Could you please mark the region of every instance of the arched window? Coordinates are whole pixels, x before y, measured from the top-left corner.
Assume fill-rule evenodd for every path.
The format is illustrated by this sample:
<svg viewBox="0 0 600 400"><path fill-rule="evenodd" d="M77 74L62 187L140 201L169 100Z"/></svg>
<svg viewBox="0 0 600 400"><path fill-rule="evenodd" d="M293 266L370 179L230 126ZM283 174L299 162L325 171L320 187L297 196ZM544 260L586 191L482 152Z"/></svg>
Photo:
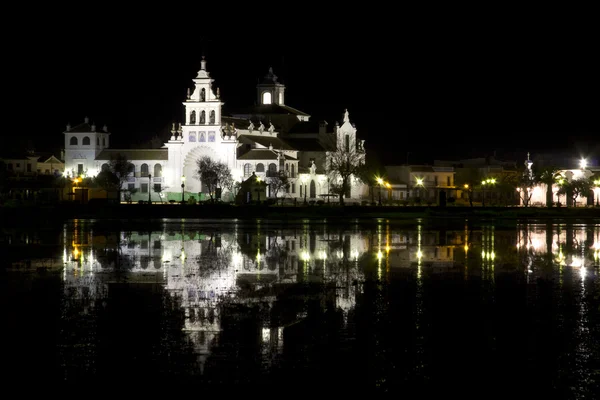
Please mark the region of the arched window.
<svg viewBox="0 0 600 400"><path fill-rule="evenodd" d="M102 163L101 170L102 171L109 171L110 168L108 163L104 163L103 165Z"/></svg>
<svg viewBox="0 0 600 400"><path fill-rule="evenodd" d="M97 137L97 143L98 147L100 144L100 139L101 138Z"/></svg>
<svg viewBox="0 0 600 400"><path fill-rule="evenodd" d="M196 132L190 132L189 135L189 142L196 142Z"/></svg>
<svg viewBox="0 0 600 400"><path fill-rule="evenodd" d="M345 151L348 152L350 151L350 140L349 135L345 135Z"/></svg>
<svg viewBox="0 0 600 400"><path fill-rule="evenodd" d="M295 166L293 163L291 166L291 177L295 178Z"/></svg>
<svg viewBox="0 0 600 400"><path fill-rule="evenodd" d="M200 122L198 123L202 124L205 124L206 115L204 110L202 110L201 113L200 118Z"/></svg>
<svg viewBox="0 0 600 400"><path fill-rule="evenodd" d="M78 141L77 137L73 137L75 136L71 137L70 141L70 145L76 145L74 146L78 145Z"/></svg>
<svg viewBox="0 0 600 400"><path fill-rule="evenodd" d="M162 177L162 168L161 164L155 164L154 169L154 177Z"/></svg>
<svg viewBox="0 0 600 400"><path fill-rule="evenodd" d="M200 94L200 101L205 101L205 88L202 88Z"/></svg>
<svg viewBox="0 0 600 400"><path fill-rule="evenodd" d="M265 170L264 164L260 163L259 162L256 166L256 172L264 172Z"/></svg>
<svg viewBox="0 0 600 400"><path fill-rule="evenodd" d="M190 115L190 123L191 125L195 125L196 123L196 112L197 111L193 110Z"/></svg>
<svg viewBox="0 0 600 400"><path fill-rule="evenodd" d="M148 165L144 163L144 164L141 165L141 177L147 177L149 172L149 170Z"/></svg>
<svg viewBox="0 0 600 400"><path fill-rule="evenodd" d="M272 104L272 97L270 92L263 92L262 99L263 100L262 103L265 104Z"/></svg>
<svg viewBox="0 0 600 400"><path fill-rule="evenodd" d="M86 136L87 137L84 137L82 141L82 145L90 145L90 138Z"/></svg>
<svg viewBox="0 0 600 400"><path fill-rule="evenodd" d="M244 166L244 175L247 176L251 175L252 169L252 168L251 164L247 163Z"/></svg>
<svg viewBox="0 0 600 400"><path fill-rule="evenodd" d="M209 123L211 124L215 124L215 112L216 111L212 110L210 112L210 119Z"/></svg>
<svg viewBox="0 0 600 400"><path fill-rule="evenodd" d="M269 173L272 177L273 176L276 174L277 170L277 165L275 163L271 163L270 165L269 163Z"/></svg>

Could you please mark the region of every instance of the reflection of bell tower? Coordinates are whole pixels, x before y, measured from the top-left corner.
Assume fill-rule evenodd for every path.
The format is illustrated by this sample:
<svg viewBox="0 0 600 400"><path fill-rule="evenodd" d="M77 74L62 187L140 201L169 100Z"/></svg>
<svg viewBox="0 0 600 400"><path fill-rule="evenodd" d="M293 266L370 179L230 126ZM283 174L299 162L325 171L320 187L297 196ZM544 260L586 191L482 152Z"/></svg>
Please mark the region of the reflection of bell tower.
<svg viewBox="0 0 600 400"><path fill-rule="evenodd" d="M258 105L269 105L271 104L284 105L284 97L285 85L278 82L278 77L273 73L273 69L269 68L268 74L264 77L262 82L257 85Z"/></svg>
<svg viewBox="0 0 600 400"><path fill-rule="evenodd" d="M524 163L527 169L526 168L526 173L529 178L531 178L533 177L532 166L533 162L530 159L530 154L528 151L527 155L527 159Z"/></svg>

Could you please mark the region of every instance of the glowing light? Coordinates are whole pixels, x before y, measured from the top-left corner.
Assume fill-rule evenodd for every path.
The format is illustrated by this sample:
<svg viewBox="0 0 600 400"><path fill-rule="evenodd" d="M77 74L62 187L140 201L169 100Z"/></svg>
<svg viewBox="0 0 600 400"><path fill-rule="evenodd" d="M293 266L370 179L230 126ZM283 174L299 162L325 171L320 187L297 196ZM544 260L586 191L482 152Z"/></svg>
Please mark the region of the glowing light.
<svg viewBox="0 0 600 400"><path fill-rule="evenodd" d="M580 161L580 165L581 169L585 169L587 165L587 160L583 158Z"/></svg>
<svg viewBox="0 0 600 400"><path fill-rule="evenodd" d="M469 188L469 185L468 184L464 184L464 188L467 189Z"/></svg>
<svg viewBox="0 0 600 400"><path fill-rule="evenodd" d="M416 183L417 185L421 185L422 187L424 180L423 178L416 178Z"/></svg>
<svg viewBox="0 0 600 400"><path fill-rule="evenodd" d="M385 250L388 254L390 250L390 246L388 245L386 245Z"/></svg>
<svg viewBox="0 0 600 400"><path fill-rule="evenodd" d="M270 328L266 327L268 328L262 328L262 340L264 343L268 343L270 340Z"/></svg>
<svg viewBox="0 0 600 400"><path fill-rule="evenodd" d="M306 250L302 252L302 259L305 261L309 261L310 259L310 254Z"/></svg>
<svg viewBox="0 0 600 400"><path fill-rule="evenodd" d="M383 253L380 251L378 251L377 256L378 260L381 260L383 257Z"/></svg>
<svg viewBox="0 0 600 400"><path fill-rule="evenodd" d="M337 253L337 257L340 259L344 258L343 257L343 253L342 251L338 251Z"/></svg>
<svg viewBox="0 0 600 400"><path fill-rule="evenodd" d="M573 257L571 262L570 266L574 268L579 268L584 266L583 259L579 257Z"/></svg>
<svg viewBox="0 0 600 400"><path fill-rule="evenodd" d="M464 251L467 252L468 252L469 248L469 247L466 243L464 246Z"/></svg>
<svg viewBox="0 0 600 400"><path fill-rule="evenodd" d="M421 259L423 255L421 250L418 250L417 253L417 258L420 260Z"/></svg>
<svg viewBox="0 0 600 400"><path fill-rule="evenodd" d="M358 250L354 250L353 255L356 260L357 260L359 255Z"/></svg>
<svg viewBox="0 0 600 400"><path fill-rule="evenodd" d="M76 248L74 248L73 253L73 257L74 259L78 259L80 253L78 249Z"/></svg>
<svg viewBox="0 0 600 400"><path fill-rule="evenodd" d="M383 183L383 179L379 177L376 177L376 180L379 185L382 185Z"/></svg>
<svg viewBox="0 0 600 400"><path fill-rule="evenodd" d="M495 252L492 251L489 255L490 259L493 260L495 259Z"/></svg>
<svg viewBox="0 0 600 400"><path fill-rule="evenodd" d="M483 256L481 257L485 259L486 254L485 251L482 251L481 255Z"/></svg>
<svg viewBox="0 0 600 400"><path fill-rule="evenodd" d="M320 250L320 257L322 260L326 260L327 258L327 254L326 252L322 250L321 252Z"/></svg>
<svg viewBox="0 0 600 400"><path fill-rule="evenodd" d="M580 274L581 278L585 278L587 274L587 271L585 267L584 267L580 269Z"/></svg>
<svg viewBox="0 0 600 400"><path fill-rule="evenodd" d="M598 241L594 243L592 247L592 248L596 250L600 250L600 241Z"/></svg>

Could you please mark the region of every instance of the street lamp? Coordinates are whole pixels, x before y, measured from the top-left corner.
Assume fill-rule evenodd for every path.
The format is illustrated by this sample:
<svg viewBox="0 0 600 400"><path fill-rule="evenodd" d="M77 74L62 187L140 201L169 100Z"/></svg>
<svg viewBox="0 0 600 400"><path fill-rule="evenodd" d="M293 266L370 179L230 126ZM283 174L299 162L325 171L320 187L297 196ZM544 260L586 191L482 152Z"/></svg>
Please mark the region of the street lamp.
<svg viewBox="0 0 600 400"><path fill-rule="evenodd" d="M494 178L489 178L487 179L482 181L482 187L483 195L482 202L482 206L485 206L485 186L488 185L493 185L496 183L496 179Z"/></svg>
<svg viewBox="0 0 600 400"><path fill-rule="evenodd" d="M149 198L148 203L151 204L151 189L152 179L152 175L150 174L148 174L149 180L148 188Z"/></svg>
<svg viewBox="0 0 600 400"><path fill-rule="evenodd" d="M379 206L383 205L382 204L381 195L381 189L384 182L382 178L378 177L377 176L376 180L379 185Z"/></svg>
<svg viewBox="0 0 600 400"><path fill-rule="evenodd" d="M184 196L185 180L185 176L182 176L181 178L181 182L182 196L181 200L182 206L184 203Z"/></svg>
<svg viewBox="0 0 600 400"><path fill-rule="evenodd" d="M583 171L586 168L587 164L587 160L583 158L580 161L580 167Z"/></svg>
<svg viewBox="0 0 600 400"><path fill-rule="evenodd" d="M416 178L416 186L419 187L418 192L420 201L421 199L422 201L421 196L421 188L425 187L424 186L424 179L422 178Z"/></svg>

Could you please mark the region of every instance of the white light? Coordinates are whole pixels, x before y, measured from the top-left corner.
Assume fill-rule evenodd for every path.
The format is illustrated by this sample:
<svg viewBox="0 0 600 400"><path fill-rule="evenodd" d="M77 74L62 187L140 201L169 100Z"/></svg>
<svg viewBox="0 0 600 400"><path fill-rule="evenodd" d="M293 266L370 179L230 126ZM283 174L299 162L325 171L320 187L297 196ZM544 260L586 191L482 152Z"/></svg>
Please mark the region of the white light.
<svg viewBox="0 0 600 400"><path fill-rule="evenodd" d="M310 256L308 252L309 251L303 251L302 254L302 258L304 261L308 261L310 260Z"/></svg>

